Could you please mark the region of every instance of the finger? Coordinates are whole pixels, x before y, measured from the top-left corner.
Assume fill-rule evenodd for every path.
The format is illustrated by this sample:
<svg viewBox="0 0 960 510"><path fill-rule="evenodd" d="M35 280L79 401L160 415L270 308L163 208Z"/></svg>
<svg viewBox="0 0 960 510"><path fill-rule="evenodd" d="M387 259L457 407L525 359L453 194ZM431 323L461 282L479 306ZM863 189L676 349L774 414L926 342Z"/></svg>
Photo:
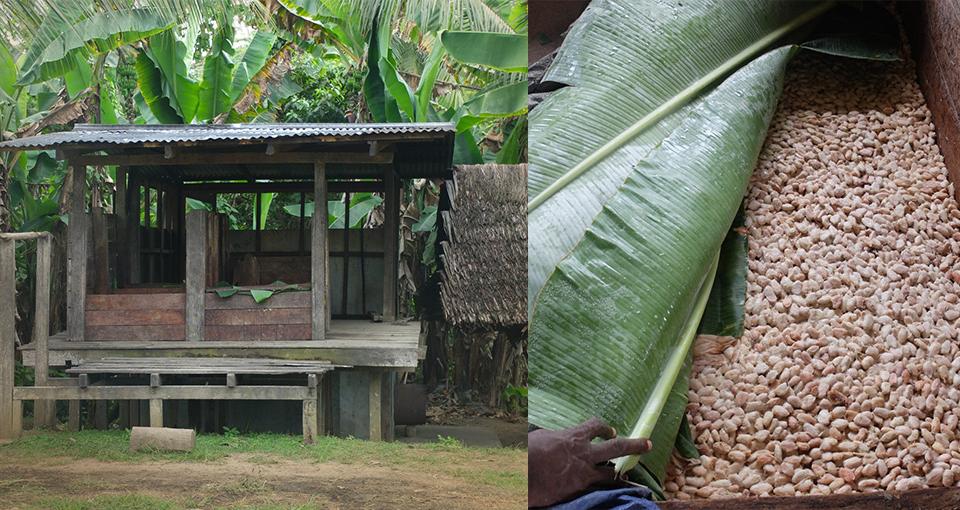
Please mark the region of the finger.
<svg viewBox="0 0 960 510"><path fill-rule="evenodd" d="M596 437L600 437L604 439L611 439L617 436L615 429L607 424L597 417L593 417L570 430L572 435L578 438L586 440L590 440Z"/></svg>
<svg viewBox="0 0 960 510"><path fill-rule="evenodd" d="M598 463L605 462L612 459L624 456L642 454L648 452L652 448L652 444L650 440L645 438L616 438L596 444L591 445L591 461Z"/></svg>

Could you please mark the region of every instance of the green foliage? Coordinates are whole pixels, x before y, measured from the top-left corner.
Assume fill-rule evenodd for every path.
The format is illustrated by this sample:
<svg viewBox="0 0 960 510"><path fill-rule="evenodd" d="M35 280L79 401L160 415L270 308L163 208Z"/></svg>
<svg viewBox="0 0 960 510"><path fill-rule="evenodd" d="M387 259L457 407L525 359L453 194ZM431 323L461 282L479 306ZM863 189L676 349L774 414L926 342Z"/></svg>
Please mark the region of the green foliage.
<svg viewBox="0 0 960 510"><path fill-rule="evenodd" d="M213 47L205 59L202 82L200 83L197 113L197 120L209 120L229 110L233 103L235 95L232 89L233 55L233 27L228 25L220 28L214 37ZM242 83L246 85L247 80Z"/></svg>
<svg viewBox="0 0 960 510"><path fill-rule="evenodd" d="M455 449L460 449L464 447L462 442L458 439L454 437L438 435L436 443L440 446L444 448Z"/></svg>
<svg viewBox="0 0 960 510"><path fill-rule="evenodd" d="M524 386L515 386L509 383L502 393L502 397L507 409L510 413L524 415L527 413L528 401L528 388Z"/></svg>
<svg viewBox="0 0 960 510"><path fill-rule="evenodd" d="M283 122L347 122L347 112L357 112L356 102L361 89L362 73L346 65L339 59L325 59L317 58L309 53L303 53L294 58L290 75L291 79L303 90L284 101L280 107Z"/></svg>
<svg viewBox="0 0 960 510"><path fill-rule="evenodd" d="M127 10L103 12L70 24L49 18L51 22L38 35L27 50L18 84L39 83L65 74L75 67L77 57L84 57L89 53L102 54L167 30L174 25L169 20L145 9L131 9Z"/></svg>
<svg viewBox="0 0 960 510"><path fill-rule="evenodd" d="M461 62L515 73L527 73L527 35L483 32L452 31L442 32L441 38L443 45L453 58Z"/></svg>

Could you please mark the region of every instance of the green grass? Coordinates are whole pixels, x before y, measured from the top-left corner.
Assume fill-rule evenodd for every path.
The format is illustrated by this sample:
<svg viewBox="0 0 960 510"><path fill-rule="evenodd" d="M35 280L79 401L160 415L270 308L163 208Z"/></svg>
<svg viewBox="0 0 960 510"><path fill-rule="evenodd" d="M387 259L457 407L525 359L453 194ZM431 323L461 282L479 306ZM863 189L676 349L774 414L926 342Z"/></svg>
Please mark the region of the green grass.
<svg viewBox="0 0 960 510"><path fill-rule="evenodd" d="M435 443L413 445L396 442L373 442L348 438L320 437L314 445L304 445L299 436L272 434L229 435L205 434L198 435L195 450L185 453L134 452L128 451L129 431L98 431L92 430L71 433L61 432L47 432L30 435L7 445L0 446L0 456L31 457L38 455L74 458L92 458L104 461L133 462L152 461L179 461L202 462L214 461L236 453L268 454L285 458L323 462L356 463L370 460L397 462L416 459L421 455L448 452L461 454L466 451L497 457L508 457L516 455L517 450L496 448L467 448L451 437Z"/></svg>

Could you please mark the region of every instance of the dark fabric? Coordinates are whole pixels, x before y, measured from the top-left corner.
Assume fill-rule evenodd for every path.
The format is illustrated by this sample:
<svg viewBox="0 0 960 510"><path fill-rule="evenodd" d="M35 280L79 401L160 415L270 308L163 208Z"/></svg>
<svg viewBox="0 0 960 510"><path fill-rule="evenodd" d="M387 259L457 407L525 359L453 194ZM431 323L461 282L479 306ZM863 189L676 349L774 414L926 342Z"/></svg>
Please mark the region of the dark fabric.
<svg viewBox="0 0 960 510"><path fill-rule="evenodd" d="M651 493L648 489L641 487L630 487L621 489L593 491L567 502L551 507L550 510L658 510L658 506L650 498Z"/></svg>

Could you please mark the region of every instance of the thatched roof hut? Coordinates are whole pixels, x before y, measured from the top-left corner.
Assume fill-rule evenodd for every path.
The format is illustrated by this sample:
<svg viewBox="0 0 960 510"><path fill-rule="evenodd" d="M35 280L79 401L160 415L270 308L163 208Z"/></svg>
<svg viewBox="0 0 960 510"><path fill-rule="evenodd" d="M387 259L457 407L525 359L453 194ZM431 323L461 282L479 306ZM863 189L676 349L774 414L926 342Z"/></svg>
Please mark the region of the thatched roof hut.
<svg viewBox="0 0 960 510"><path fill-rule="evenodd" d="M494 329L523 327L526 323L527 253L526 195L527 165L484 164L455 167L452 181L446 183L441 210L441 298L445 317L448 323L463 329Z"/></svg>

